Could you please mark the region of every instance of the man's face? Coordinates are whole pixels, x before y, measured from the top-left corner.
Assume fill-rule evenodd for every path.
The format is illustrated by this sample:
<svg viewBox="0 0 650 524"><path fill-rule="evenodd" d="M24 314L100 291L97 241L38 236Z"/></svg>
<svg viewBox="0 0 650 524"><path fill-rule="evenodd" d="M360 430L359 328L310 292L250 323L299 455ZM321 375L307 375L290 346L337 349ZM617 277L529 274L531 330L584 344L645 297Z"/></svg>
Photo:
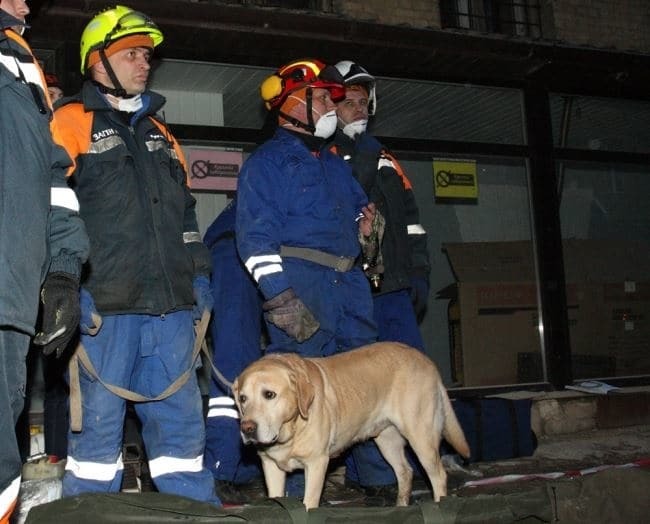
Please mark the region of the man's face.
<svg viewBox="0 0 650 524"><path fill-rule="evenodd" d="M133 48L129 48L118 51L107 58L114 72L122 86L129 95L135 95L144 92L147 83L150 70L151 49L143 47L137 47ZM114 87L108 75L100 62L93 67L96 68L95 76L101 83L110 87Z"/></svg>
<svg viewBox="0 0 650 524"><path fill-rule="evenodd" d="M336 105L331 99L330 93L327 89L321 88L312 88L312 115L314 126L323 115L336 109ZM289 112L290 116L291 116L302 122L308 122L306 103L304 100L305 93L301 90L300 95L302 102L295 104ZM295 131L303 133L307 133L309 132L301 128L296 128Z"/></svg>
<svg viewBox="0 0 650 524"><path fill-rule="evenodd" d="M0 8L7 12L9 14L22 21L25 21L26 16L30 13L30 9L27 5L26 0L0 0ZM22 25L17 27L13 28L17 33L22 33L23 29Z"/></svg>
<svg viewBox="0 0 650 524"><path fill-rule="evenodd" d="M312 95L312 105L314 124L318 121L320 117L326 113L336 109L336 105L332 102L329 90L322 88L313 88Z"/></svg>
<svg viewBox="0 0 650 524"><path fill-rule="evenodd" d="M346 91L346 98L336 105L337 116L342 127L356 121L368 119L368 97L364 89L348 89Z"/></svg>
<svg viewBox="0 0 650 524"><path fill-rule="evenodd" d="M61 88L57 87L48 87L48 92L52 103L56 102L58 100L63 97L63 92Z"/></svg>

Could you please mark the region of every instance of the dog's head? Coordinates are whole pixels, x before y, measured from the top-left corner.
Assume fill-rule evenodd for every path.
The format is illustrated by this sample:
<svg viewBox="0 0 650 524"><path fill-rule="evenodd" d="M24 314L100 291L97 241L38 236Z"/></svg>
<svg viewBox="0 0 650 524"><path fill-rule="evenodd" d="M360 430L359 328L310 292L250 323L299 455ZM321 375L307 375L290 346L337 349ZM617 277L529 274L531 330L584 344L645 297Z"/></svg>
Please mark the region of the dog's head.
<svg viewBox="0 0 650 524"><path fill-rule="evenodd" d="M253 443L261 445L269 445L286 442L293 437L294 423L299 416L307 420L309 410L314 398L314 387L309 378L306 362L300 357L294 354L273 354L262 358L249 366L235 379L232 390L240 415L240 427L242 438L245 443Z"/></svg>

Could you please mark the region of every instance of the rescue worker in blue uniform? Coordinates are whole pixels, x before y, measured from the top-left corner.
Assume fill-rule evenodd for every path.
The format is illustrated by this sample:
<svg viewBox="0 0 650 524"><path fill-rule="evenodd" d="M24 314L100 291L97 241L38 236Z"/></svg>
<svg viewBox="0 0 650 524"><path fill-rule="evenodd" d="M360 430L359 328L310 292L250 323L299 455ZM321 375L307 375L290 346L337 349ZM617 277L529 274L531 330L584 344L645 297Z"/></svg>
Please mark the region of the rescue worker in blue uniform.
<svg viewBox="0 0 650 524"><path fill-rule="evenodd" d="M370 237L376 217L374 204L370 203L345 162L329 150L326 141L336 130L335 102L344 96L343 80L336 69L317 60L306 59L286 64L261 84L261 94L267 108L277 116L278 126L273 137L258 148L244 164L238 182L238 202L236 222L236 238L239 254L260 288L265 300L263 307L270 340L267 351L294 352L307 357L327 356L374 342L376 335L369 284L358 261L361 257L361 241ZM287 476L287 495L302 496L305 478L300 471Z"/></svg>
<svg viewBox="0 0 650 524"><path fill-rule="evenodd" d="M211 282L214 305L210 328L214 365L228 382L232 383L245 367L262 356L263 318L262 297L257 286L243 264L237 252L235 238L236 200L232 200L208 228L203 240L211 253L214 271ZM227 384L212 375L210 383L206 430L205 464L215 478L217 494L224 504L242 504L249 501L240 487L262 477L261 466L255 448L244 445L240 437L239 414Z"/></svg>
<svg viewBox="0 0 650 524"><path fill-rule="evenodd" d="M353 174L386 221L380 248L380 267L370 267L367 271L373 283L374 318L377 324L379 341L398 341L424 351L424 344L418 324L425 311L428 297L430 267L426 232L420 223L419 212L410 183L397 161L376 138L366 131L369 116L374 114L377 106L375 78L357 63L348 60L339 62L335 66L345 80L346 97L337 104L338 127L333 140L333 150L351 165ZM346 478L361 485L368 494L381 502L381 492L386 492L386 502L392 505L394 500L393 488L396 484L394 472L384 460L373 441L358 445L353 461L347 460ZM386 485L392 489L382 490Z"/></svg>
<svg viewBox="0 0 650 524"><path fill-rule="evenodd" d="M344 95L342 80L336 69L315 60L300 60L282 67L261 85L261 94L268 108L277 111L279 125L273 137L258 148L244 164L238 182L238 199L236 223L236 238L239 254L265 297L264 309L270 340L268 351L296 352L304 356L325 356L376 341L376 327L372 317L372 300L368 282L356 261L360 254L359 230L367 234L375 212L359 184L350 175L349 166L327 148L326 141L336 129L335 101Z"/></svg>
<svg viewBox="0 0 650 524"><path fill-rule="evenodd" d="M205 428L202 401L196 374L194 320L212 307L209 277L211 268L209 252L200 239L195 212L195 201L188 188L184 159L178 143L155 113L163 107L164 97L146 89L153 49L164 39L161 31L148 16L124 6L117 6L100 13L90 20L82 35L80 48L82 73L89 75L80 92L55 111L63 130L64 145L76 164L70 176L90 238L91 252L82 282L82 312L93 324L81 323L81 344L97 374L84 364L80 365L80 383L83 412L81 431L71 431L63 487L64 497L85 492L119 492L123 473L122 439L126 400L104 384L122 387L149 399L159 396L182 375L188 378L171 394L155 401L135 402L134 409L140 421L152 480L159 491L218 504L212 476L204 465ZM103 321L94 322L96 309Z"/></svg>
<svg viewBox="0 0 650 524"><path fill-rule="evenodd" d="M65 177L71 159L57 143L59 138L43 73L30 47L22 36L26 26L25 18L31 10L23 0L0 0L0 176L2 187L0 194L0 524L9 522L18 498L21 482L22 463L15 431L17 420L24 407L26 384L26 359L31 337L35 335L39 306L39 291L42 303L41 322L35 342L43 346L43 352L60 357L70 340L76 335L80 312L79 299L79 276L89 248L88 238L78 212L79 204L74 192L68 187Z"/></svg>

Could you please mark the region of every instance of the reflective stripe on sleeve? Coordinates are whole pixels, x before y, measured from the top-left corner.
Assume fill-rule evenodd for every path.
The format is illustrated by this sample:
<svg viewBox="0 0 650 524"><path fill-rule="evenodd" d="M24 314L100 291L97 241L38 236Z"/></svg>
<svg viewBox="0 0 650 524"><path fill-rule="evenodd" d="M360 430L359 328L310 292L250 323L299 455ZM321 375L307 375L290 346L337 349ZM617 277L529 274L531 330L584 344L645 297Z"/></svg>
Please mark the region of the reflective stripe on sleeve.
<svg viewBox="0 0 650 524"><path fill-rule="evenodd" d="M281 263L282 261L281 257L277 253L272 255L268 255L254 256L249 257L245 264L249 272L253 272L254 268L259 265L270 263Z"/></svg>
<svg viewBox="0 0 650 524"><path fill-rule="evenodd" d="M410 235L421 235L426 234L426 231L421 224L412 224L407 226L407 234Z"/></svg>
<svg viewBox="0 0 650 524"><path fill-rule="evenodd" d="M95 462L82 461L77 461L74 457L68 456L65 469L73 473L78 478L108 482L114 479L118 471L123 470L122 454L120 454L116 463L110 464Z"/></svg>
<svg viewBox="0 0 650 524"><path fill-rule="evenodd" d="M199 232L184 232L183 235L183 239L184 243L197 242L201 242L201 236Z"/></svg>
<svg viewBox="0 0 650 524"><path fill-rule="evenodd" d="M50 202L51 206L56 206L66 208L79 213L80 206L75 193L71 188L59 187L51 187L50 196Z"/></svg>
<svg viewBox="0 0 650 524"><path fill-rule="evenodd" d="M282 272L283 270L281 264L272 264L255 270L253 273L253 279L257 282L264 276L275 273Z"/></svg>
<svg viewBox="0 0 650 524"><path fill-rule="evenodd" d="M381 157L378 162L378 169L380 169L383 167L389 167L395 169L395 167L394 163L390 160L384 157Z"/></svg>
<svg viewBox="0 0 650 524"><path fill-rule="evenodd" d="M247 269L252 275L255 281L259 282L260 278L267 275L284 271L281 264L282 260L280 256L276 254L271 255L252 256L245 263Z"/></svg>
<svg viewBox="0 0 650 524"><path fill-rule="evenodd" d="M185 472L200 472L203 467L203 454L193 458L186 459L173 457L163 456L149 461L150 472L153 479L166 474L169 474Z"/></svg>

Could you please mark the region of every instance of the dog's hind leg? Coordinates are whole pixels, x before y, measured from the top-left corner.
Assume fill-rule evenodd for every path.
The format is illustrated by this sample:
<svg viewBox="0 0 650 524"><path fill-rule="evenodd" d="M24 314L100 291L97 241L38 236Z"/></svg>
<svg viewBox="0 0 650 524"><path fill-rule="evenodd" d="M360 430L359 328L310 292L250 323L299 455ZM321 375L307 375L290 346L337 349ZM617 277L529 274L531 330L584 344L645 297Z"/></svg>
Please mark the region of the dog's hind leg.
<svg viewBox="0 0 650 524"><path fill-rule="evenodd" d="M441 461L439 453L440 437L431 425L425 423L418 425L417 431L406 431L405 435L427 474L433 490L433 494L435 502L439 502L441 497L446 496L447 492L447 476Z"/></svg>
<svg viewBox="0 0 650 524"><path fill-rule="evenodd" d="M394 426L389 426L382 431L375 437L375 441L380 451L384 458L393 469L397 478L398 492L396 506L408 506L412 488L413 471L406 457L405 450L406 441Z"/></svg>

